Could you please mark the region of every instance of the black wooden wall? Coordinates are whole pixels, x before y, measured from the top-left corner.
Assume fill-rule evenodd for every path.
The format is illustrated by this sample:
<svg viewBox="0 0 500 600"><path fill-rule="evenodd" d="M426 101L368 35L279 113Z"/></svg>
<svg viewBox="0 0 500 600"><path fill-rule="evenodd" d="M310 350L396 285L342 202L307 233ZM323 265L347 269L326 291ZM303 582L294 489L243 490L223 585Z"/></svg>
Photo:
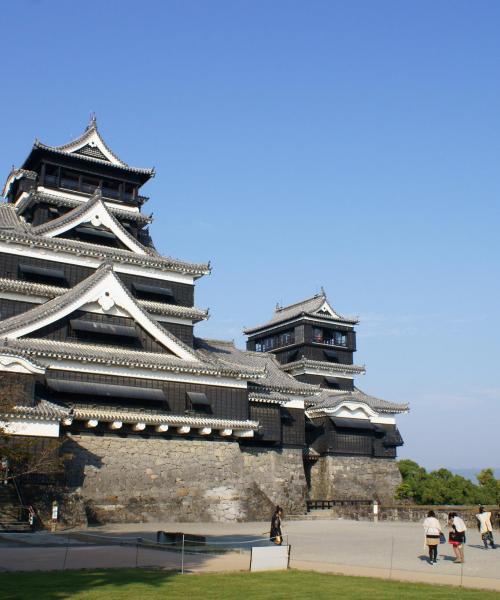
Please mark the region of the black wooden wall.
<svg viewBox="0 0 500 600"><path fill-rule="evenodd" d="M116 385L123 385L141 388L147 388L162 389L165 393L168 402L157 407L177 415L184 415L189 406L185 392L201 392L206 394L212 405L212 413L202 416L242 420L249 419L248 398L247 390L241 388L221 387L191 383L162 381L158 380L110 375L105 375L50 369L47 373L47 377L71 381L80 381ZM77 401L82 403L103 404L109 405L113 399L81 395L75 396L68 394L53 393L47 389L46 393L62 401ZM124 398L114 399L115 406L132 407L141 407L154 408L158 403L151 402L145 403Z"/></svg>
<svg viewBox="0 0 500 600"><path fill-rule="evenodd" d="M77 265L61 263L47 260L2 253L0 253L0 277L18 280L34 280L20 273L19 265L24 264L44 268L49 268L64 271L64 280L47 278L38 282L65 287L73 287L94 272L94 268ZM166 287L172 290L175 299L168 299L168 303L174 303L181 306L193 307L194 303L194 285L171 281L168 281L116 272L117 275L131 293L135 295L133 288L134 282L152 286Z"/></svg>

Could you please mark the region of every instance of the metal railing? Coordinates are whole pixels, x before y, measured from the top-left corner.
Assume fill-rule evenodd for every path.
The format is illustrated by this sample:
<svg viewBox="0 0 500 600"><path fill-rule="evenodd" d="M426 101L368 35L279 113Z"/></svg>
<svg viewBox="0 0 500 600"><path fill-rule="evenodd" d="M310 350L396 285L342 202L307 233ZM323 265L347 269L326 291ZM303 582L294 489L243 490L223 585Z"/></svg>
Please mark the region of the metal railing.
<svg viewBox="0 0 500 600"><path fill-rule="evenodd" d="M267 343L256 344L256 352L265 352L274 349L294 344L295 342L295 336L291 335L285 339L286 338L272 338L265 342Z"/></svg>
<svg viewBox="0 0 500 600"><path fill-rule="evenodd" d="M348 346L347 340L344 342L339 341L334 338L320 338L316 337L318 338L313 338L314 343L330 345L331 346L336 346L344 348L347 348Z"/></svg>
<svg viewBox="0 0 500 600"><path fill-rule="evenodd" d="M371 500L358 499L350 500L323 499L321 500L308 500L306 503L308 512L312 510L322 510L329 509L341 506L369 506L373 504Z"/></svg>

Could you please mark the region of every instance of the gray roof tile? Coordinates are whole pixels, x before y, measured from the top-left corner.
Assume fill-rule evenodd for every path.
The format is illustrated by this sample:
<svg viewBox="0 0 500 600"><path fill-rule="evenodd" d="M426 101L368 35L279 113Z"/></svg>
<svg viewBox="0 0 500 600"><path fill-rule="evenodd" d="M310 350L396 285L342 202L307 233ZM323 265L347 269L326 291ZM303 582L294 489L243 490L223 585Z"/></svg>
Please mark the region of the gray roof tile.
<svg viewBox="0 0 500 600"><path fill-rule="evenodd" d="M116 262L138 265L200 276L210 273L210 264L189 263L175 259L154 254L150 251L147 255L142 255L135 252L75 240L60 238L47 238L34 234L18 217L13 205L5 203L0 203L0 240L19 243L25 246L64 251L80 255L112 260Z"/></svg>
<svg viewBox="0 0 500 600"><path fill-rule="evenodd" d="M86 202L87 198L83 195L81 201L74 198L61 196L44 191L39 190L30 192L30 193L16 204L16 211L21 214L32 204L39 201L43 201L50 205L61 206L69 208L75 208ZM106 204L109 210L114 216L120 219L135 221L146 224L151 223L153 219L151 215L147 215L139 211L130 211ZM104 201L108 202L112 201L105 198Z"/></svg>
<svg viewBox="0 0 500 600"><path fill-rule="evenodd" d="M244 329L244 333L249 334L280 324L304 315L315 316L325 319L348 324L356 324L359 319L352 317L346 317L341 315L335 311L336 317L323 313L319 315L313 315L316 311L320 310L327 299L325 294L321 293L303 301L283 307L276 307L273 317L267 322L261 325Z"/></svg>
<svg viewBox="0 0 500 600"><path fill-rule="evenodd" d="M317 411L320 412L324 409L331 409L336 407L344 402L350 401L355 402L362 402L378 412L395 413L407 412L409 408L408 404L400 404L391 402L371 396L363 392L359 388L355 388L352 392L325 390L319 395L310 398L306 400L306 404L309 404L308 414L313 414Z"/></svg>
<svg viewBox="0 0 500 600"><path fill-rule="evenodd" d="M139 247L146 254L158 256L157 252L151 248L144 246L125 229L103 200L99 187L90 199L86 202L82 203L65 214L57 218L37 226L31 228L31 233L36 236L46 234L57 229L62 226L69 225L77 221L79 217L94 207L99 207L105 211L115 226L121 233L127 239L133 244Z"/></svg>
<svg viewBox="0 0 500 600"><path fill-rule="evenodd" d="M256 394L265 389L300 395L313 394L319 387L298 381L282 371L278 362L272 354L252 352L240 350L235 347L233 342L217 340L207 340L195 337L195 345L199 354L208 360L216 355L218 361L229 366L240 368L265 370L267 376L263 379L253 380L253 389Z"/></svg>

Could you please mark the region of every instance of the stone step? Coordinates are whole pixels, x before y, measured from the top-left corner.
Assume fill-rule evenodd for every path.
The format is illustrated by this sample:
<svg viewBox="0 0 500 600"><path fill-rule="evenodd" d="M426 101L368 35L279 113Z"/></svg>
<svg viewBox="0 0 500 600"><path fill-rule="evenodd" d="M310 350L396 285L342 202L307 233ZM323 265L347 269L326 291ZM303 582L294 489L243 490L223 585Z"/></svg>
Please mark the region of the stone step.
<svg viewBox="0 0 500 600"><path fill-rule="evenodd" d="M19 517L19 512L17 509L13 510L0 510L0 522L11 520L17 520Z"/></svg>
<svg viewBox="0 0 500 600"><path fill-rule="evenodd" d="M17 533L28 533L32 531L31 527L27 524L19 522L14 522L12 523L0 523L0 532Z"/></svg>

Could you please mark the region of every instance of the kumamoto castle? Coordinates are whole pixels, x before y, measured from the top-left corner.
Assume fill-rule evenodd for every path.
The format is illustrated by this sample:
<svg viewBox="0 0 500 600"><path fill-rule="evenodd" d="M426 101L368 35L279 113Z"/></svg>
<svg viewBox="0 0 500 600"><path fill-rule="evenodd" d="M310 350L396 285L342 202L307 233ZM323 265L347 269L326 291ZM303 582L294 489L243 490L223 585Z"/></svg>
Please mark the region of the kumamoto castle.
<svg viewBox="0 0 500 600"><path fill-rule="evenodd" d="M83 522L89 516L99 522L155 520L190 521L268 520L274 505L282 505L286 514L304 514L307 500L338 499L390 500L400 480L395 451L403 442L396 425L396 415L408 410L407 404L395 404L366 394L353 381L365 368L354 363L357 320L338 313L323 292L262 316L262 324L246 329L247 349L239 349L230 341L197 338L194 325L208 317L208 311L195 305L195 282L210 272L210 264L196 264L158 254L147 228L153 219L142 209L148 200L141 190L155 170L128 166L107 146L93 118L81 137L62 146L48 146L37 140L20 168L13 169L7 179L0 208L0 371L4 381L22 382L23 394L1 419L11 435L35 437L40 447L57 438L63 441L57 450L65 457L64 470L55 479L38 472L20 482L34 506L49 506L54 497L59 500L61 519Z"/></svg>

